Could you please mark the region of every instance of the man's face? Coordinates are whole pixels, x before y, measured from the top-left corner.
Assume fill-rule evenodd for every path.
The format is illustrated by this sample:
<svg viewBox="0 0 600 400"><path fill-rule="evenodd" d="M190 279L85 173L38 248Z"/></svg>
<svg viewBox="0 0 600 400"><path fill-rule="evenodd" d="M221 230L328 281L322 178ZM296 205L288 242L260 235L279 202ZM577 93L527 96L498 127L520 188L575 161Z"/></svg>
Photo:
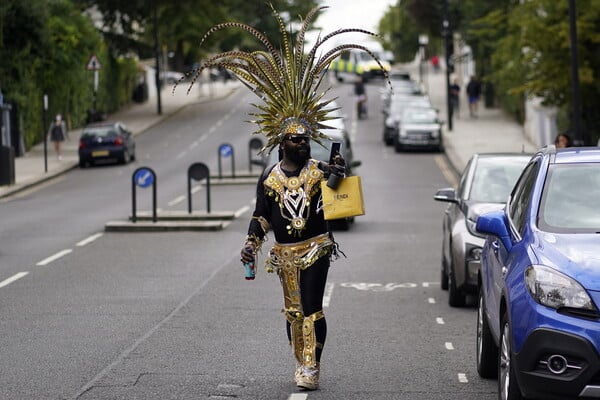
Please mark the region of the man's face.
<svg viewBox="0 0 600 400"><path fill-rule="evenodd" d="M283 150L285 157L297 164L302 165L311 157L310 150L310 135L288 135L283 142Z"/></svg>

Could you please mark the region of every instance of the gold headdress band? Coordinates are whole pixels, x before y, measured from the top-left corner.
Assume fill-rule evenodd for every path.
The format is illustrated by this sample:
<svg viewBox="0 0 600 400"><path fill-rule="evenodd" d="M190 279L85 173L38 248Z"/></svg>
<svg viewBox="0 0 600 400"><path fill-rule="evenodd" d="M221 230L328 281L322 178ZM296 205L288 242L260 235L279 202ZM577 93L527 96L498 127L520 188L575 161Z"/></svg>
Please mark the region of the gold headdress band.
<svg viewBox="0 0 600 400"><path fill-rule="evenodd" d="M338 45L321 56L317 58L315 53L326 41L340 34L353 32L378 37L378 35L369 31L355 28L339 29L322 37L319 35L315 44L308 53L304 55L304 46L305 32L319 11L329 8L325 6L315 7L307 14L293 44L282 18L271 4L270 6L277 20L282 38L282 48L279 50L274 47L266 36L252 26L237 22L228 22L215 25L202 38L201 44L214 32L227 28L238 28L246 31L256 37L264 46L267 51L226 51L210 57L191 73L193 78L187 93L205 68L221 67L234 73L242 83L263 100L265 104L251 104L260 111L249 114L257 119L248 122L256 123L259 127L253 134L263 134L267 139L267 143L259 153L267 150L269 154L289 133L308 134L318 143L327 136L319 131L330 127L322 123L334 118L327 114L332 110L325 107L335 99L323 100L329 88L320 93L317 91L331 63L344 51L351 49L361 50L369 54L378 64L387 77L387 73L374 53L365 46L351 43Z"/></svg>

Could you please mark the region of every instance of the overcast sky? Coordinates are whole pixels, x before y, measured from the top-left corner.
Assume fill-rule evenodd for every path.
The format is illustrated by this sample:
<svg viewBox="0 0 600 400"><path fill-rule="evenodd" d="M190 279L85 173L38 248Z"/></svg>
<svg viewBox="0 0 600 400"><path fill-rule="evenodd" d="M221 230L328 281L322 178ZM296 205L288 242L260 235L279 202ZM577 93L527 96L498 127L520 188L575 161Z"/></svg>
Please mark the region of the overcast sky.
<svg viewBox="0 0 600 400"><path fill-rule="evenodd" d="M396 4L397 0L324 0L319 4L330 7L320 12L319 17L312 26L318 26L322 28L321 35L326 34L335 30L343 28L359 28L371 31L377 33L377 28L380 20L387 11L390 5ZM365 38L365 35L344 34L338 37L345 42L350 41L355 41L357 37ZM313 44L318 32L311 32L307 37L307 45ZM338 39L332 39L332 43ZM327 48L330 46L323 46Z"/></svg>
<svg viewBox="0 0 600 400"><path fill-rule="evenodd" d="M316 24L323 27L324 34L336 29L349 27L360 28L368 30L376 31L379 21L386 12L389 6L395 4L398 0L323 0L320 5L329 6L329 8L321 12Z"/></svg>

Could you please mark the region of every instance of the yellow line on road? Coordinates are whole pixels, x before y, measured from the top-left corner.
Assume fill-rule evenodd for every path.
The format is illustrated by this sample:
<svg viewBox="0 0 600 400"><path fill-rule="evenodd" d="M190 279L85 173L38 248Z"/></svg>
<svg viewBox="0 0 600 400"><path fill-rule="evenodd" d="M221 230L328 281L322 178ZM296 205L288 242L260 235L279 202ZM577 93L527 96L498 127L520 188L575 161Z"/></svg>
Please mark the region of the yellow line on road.
<svg viewBox="0 0 600 400"><path fill-rule="evenodd" d="M452 170L446 158L440 155L434 156L434 160L438 166L447 181L451 185L455 188L458 186L458 180Z"/></svg>

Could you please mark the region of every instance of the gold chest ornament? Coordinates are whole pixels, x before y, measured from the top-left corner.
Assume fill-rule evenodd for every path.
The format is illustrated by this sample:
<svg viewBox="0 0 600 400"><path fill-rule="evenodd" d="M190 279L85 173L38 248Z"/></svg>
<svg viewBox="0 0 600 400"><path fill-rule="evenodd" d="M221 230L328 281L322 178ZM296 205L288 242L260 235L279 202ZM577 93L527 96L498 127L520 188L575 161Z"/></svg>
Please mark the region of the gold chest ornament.
<svg viewBox="0 0 600 400"><path fill-rule="evenodd" d="M264 184L267 189L267 194L274 196L279 205L282 217L291 222L286 227L288 234L293 234L299 236L301 232L305 227L309 217L310 199L316 192L320 188L319 184L323 177L324 173L318 167L318 161L310 159L297 176L287 177L281 168L281 162L274 167L265 181Z"/></svg>

